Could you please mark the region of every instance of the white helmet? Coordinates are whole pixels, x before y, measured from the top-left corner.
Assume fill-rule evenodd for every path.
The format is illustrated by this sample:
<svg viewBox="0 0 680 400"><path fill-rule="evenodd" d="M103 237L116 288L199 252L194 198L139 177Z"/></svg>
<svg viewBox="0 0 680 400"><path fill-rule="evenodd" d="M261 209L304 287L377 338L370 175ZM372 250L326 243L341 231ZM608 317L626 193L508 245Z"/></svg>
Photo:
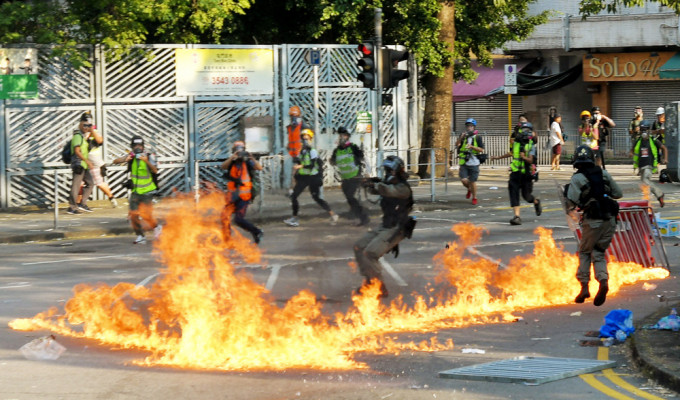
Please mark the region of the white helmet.
<svg viewBox="0 0 680 400"><path fill-rule="evenodd" d="M665 111L663 107L659 107L659 109L658 107L655 114L658 115L665 114Z"/></svg>

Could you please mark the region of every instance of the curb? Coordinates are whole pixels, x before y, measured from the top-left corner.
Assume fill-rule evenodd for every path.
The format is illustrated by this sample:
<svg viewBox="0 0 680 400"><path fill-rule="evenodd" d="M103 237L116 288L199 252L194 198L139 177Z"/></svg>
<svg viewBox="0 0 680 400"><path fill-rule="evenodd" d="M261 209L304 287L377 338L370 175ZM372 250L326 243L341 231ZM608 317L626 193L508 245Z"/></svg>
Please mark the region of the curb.
<svg viewBox="0 0 680 400"><path fill-rule="evenodd" d="M633 361L640 370L643 375L656 381L666 387L677 392L680 391L680 377L677 372L672 371L664 367L662 358L656 359L653 350L653 345L654 339L649 337L656 330L645 330L640 327L655 323L661 318L667 315L669 306L664 306L646 317L636 325L636 333L631 336L631 348Z"/></svg>

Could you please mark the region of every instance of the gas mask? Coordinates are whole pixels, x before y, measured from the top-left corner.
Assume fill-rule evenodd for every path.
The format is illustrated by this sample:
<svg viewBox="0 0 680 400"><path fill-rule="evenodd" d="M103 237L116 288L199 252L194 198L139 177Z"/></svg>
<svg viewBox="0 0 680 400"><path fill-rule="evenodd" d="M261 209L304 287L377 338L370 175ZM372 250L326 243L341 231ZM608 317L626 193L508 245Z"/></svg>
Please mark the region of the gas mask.
<svg viewBox="0 0 680 400"><path fill-rule="evenodd" d="M293 121L293 124L298 125L302 124L302 118L300 117L294 117L292 121Z"/></svg>
<svg viewBox="0 0 680 400"><path fill-rule="evenodd" d="M646 140L649 139L649 133L645 131L641 133L641 138Z"/></svg>
<svg viewBox="0 0 680 400"><path fill-rule="evenodd" d="M143 148L141 147L134 147L133 149L133 153L135 154L139 154L143 153Z"/></svg>
<svg viewBox="0 0 680 400"><path fill-rule="evenodd" d="M311 148L311 142L309 140L303 139L302 142L304 147Z"/></svg>

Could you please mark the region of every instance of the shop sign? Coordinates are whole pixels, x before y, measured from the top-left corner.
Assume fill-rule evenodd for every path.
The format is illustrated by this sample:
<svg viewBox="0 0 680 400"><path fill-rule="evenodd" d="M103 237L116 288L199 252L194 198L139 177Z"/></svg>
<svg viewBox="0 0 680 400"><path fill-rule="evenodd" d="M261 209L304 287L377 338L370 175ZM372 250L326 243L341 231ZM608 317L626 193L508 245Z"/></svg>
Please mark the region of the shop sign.
<svg viewBox="0 0 680 400"><path fill-rule="evenodd" d="M587 82L635 81L650 81L660 80L659 75L659 68L667 62L676 52L641 52L639 53L623 53L589 54L585 55L583 59L583 80Z"/></svg>

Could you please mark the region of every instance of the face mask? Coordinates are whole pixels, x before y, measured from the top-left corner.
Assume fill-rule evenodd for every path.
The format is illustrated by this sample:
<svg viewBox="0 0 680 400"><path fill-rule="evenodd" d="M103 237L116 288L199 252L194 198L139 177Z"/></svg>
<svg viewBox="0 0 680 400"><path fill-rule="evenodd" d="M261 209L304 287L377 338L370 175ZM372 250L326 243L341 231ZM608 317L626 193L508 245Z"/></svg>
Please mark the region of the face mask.
<svg viewBox="0 0 680 400"><path fill-rule="evenodd" d="M298 125L302 123L302 118L300 117L296 117L294 118L293 119L293 123Z"/></svg>
<svg viewBox="0 0 680 400"><path fill-rule="evenodd" d="M136 148L133 148L133 153L136 154L141 154L143 152L143 148L138 147L134 147Z"/></svg>
<svg viewBox="0 0 680 400"><path fill-rule="evenodd" d="M310 141L309 141L305 139L304 141L303 139L303 145L306 147L311 147Z"/></svg>
<svg viewBox="0 0 680 400"><path fill-rule="evenodd" d="M642 140L643 139L647 139L649 138L649 134L647 132L643 132L641 135Z"/></svg>

